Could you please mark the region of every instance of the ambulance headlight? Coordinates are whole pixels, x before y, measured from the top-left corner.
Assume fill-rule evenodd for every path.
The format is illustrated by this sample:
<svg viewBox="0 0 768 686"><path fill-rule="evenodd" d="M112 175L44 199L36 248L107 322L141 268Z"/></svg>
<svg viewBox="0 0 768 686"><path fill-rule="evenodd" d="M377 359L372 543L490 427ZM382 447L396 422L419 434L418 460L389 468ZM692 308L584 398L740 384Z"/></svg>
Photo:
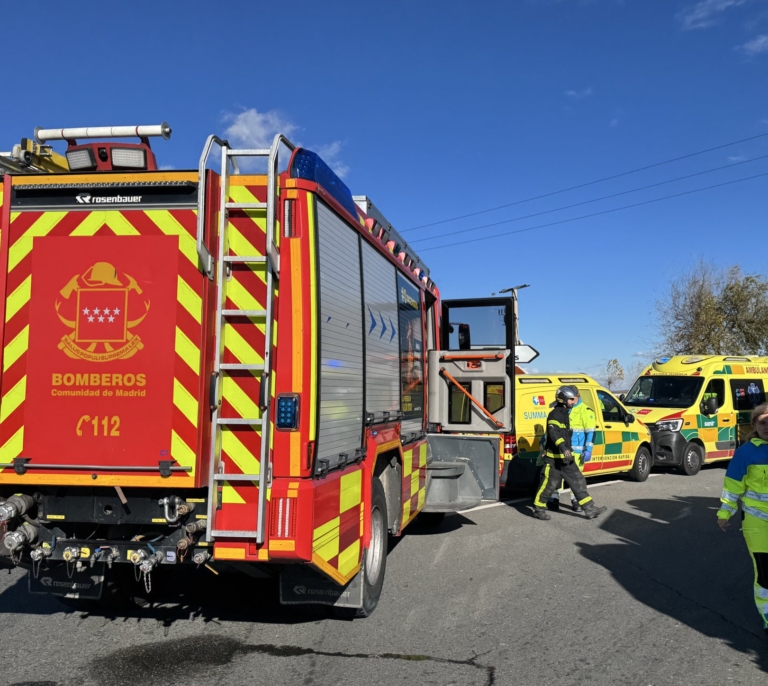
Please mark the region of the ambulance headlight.
<svg viewBox="0 0 768 686"><path fill-rule="evenodd" d="M683 419L674 419L672 420L666 420L657 422L656 427L658 431L666 431L679 432L683 424Z"/></svg>
<svg viewBox="0 0 768 686"><path fill-rule="evenodd" d="M91 147L79 149L65 152L70 171L89 170L96 168L96 161Z"/></svg>
<svg viewBox="0 0 768 686"><path fill-rule="evenodd" d="M112 168L146 169L146 150L138 148L123 148L113 147L111 151L112 157Z"/></svg>
<svg viewBox="0 0 768 686"><path fill-rule="evenodd" d="M286 431L294 431L298 429L299 399L298 395L294 394L280 394L277 398L276 423L276 429Z"/></svg>

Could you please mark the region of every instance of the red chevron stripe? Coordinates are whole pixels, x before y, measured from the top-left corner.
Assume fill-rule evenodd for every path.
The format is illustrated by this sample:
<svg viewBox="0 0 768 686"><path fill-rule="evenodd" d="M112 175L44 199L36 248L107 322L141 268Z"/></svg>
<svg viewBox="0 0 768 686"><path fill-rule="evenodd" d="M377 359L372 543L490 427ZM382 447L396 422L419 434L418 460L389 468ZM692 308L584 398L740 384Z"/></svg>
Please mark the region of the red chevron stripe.
<svg viewBox="0 0 768 686"><path fill-rule="evenodd" d="M170 210L170 215L176 219L181 225L191 236L196 237L197 231L197 217L196 212L190 209L184 209L180 210L176 209L174 210Z"/></svg>
<svg viewBox="0 0 768 686"><path fill-rule="evenodd" d="M4 445L23 425L24 421L24 413L25 403L21 403L19 407L12 412L0 426L0 446Z"/></svg>
<svg viewBox="0 0 768 686"><path fill-rule="evenodd" d="M29 302L27 302L14 314L10 321L6 323L5 330L5 344L10 343L23 329L29 322Z"/></svg>
<svg viewBox="0 0 768 686"><path fill-rule="evenodd" d="M26 232L44 213L42 212L22 212L11 222L9 232L9 246L13 246Z"/></svg>
<svg viewBox="0 0 768 686"><path fill-rule="evenodd" d="M7 293L8 295L12 294L31 273L31 252L23 258L9 274L7 280Z"/></svg>

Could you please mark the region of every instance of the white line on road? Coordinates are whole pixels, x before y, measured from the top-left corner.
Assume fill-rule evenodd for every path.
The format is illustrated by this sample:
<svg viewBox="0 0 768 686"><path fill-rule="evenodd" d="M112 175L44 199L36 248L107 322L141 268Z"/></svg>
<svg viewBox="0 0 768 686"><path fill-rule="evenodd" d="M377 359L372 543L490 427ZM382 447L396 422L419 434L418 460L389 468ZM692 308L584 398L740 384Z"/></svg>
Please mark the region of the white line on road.
<svg viewBox="0 0 768 686"><path fill-rule="evenodd" d="M504 504L509 505L520 503L532 500L532 496L519 498L502 500L482 505L469 509L460 511L461 514L473 512L500 506ZM588 485L589 489L610 485L622 483L626 483L626 480L614 480L605 482ZM571 493L571 489L563 489L560 494ZM649 478L660 476L664 476L664 474L650 474Z"/></svg>

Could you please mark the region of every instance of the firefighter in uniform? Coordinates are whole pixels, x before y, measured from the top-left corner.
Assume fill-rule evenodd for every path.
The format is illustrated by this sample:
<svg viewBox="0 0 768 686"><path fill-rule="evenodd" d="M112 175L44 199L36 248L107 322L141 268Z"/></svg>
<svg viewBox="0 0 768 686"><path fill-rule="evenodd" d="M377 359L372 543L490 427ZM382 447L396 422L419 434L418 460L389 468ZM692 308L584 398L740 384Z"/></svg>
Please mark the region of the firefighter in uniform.
<svg viewBox="0 0 768 686"><path fill-rule="evenodd" d="M576 497L578 505L582 507L586 518L591 519L605 512L607 508L596 506L587 490L586 481L575 461L571 441L571 431L569 419L569 411L576 403L578 396L577 392L572 386L561 386L556 393L556 405L547 418L546 443L541 485L534 499L534 517L543 520L551 519L546 507L549 497L557 490L564 479Z"/></svg>
<svg viewBox="0 0 768 686"><path fill-rule="evenodd" d="M572 452L577 465L583 473L585 463L591 460L596 423L595 412L583 402L577 387L571 386L576 395L576 401L569 411L569 421L572 432L571 439ZM550 498L547 504L547 509L558 511L560 503L560 493L559 488ZM575 495L572 490L571 495L571 506L574 512L583 512Z"/></svg>
<svg viewBox="0 0 768 686"><path fill-rule="evenodd" d="M753 562L754 574L754 598L765 631L768 636L768 404L763 403L753 409L750 421L754 430L753 437L737 449L727 468L721 499L721 505L717 514L719 527L726 531L741 499L743 515L742 531Z"/></svg>

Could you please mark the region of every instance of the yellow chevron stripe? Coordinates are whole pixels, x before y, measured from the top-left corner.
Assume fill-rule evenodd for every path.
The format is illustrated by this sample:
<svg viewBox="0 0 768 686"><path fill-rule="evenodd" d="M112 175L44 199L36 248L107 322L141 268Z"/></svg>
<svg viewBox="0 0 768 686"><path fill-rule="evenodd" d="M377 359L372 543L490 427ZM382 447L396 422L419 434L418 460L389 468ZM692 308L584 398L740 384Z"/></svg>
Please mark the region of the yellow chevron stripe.
<svg viewBox="0 0 768 686"><path fill-rule="evenodd" d="M10 321L13 316L29 301L31 294L31 274L15 289L7 299L6 304L6 322Z"/></svg>
<svg viewBox="0 0 768 686"><path fill-rule="evenodd" d="M199 325L201 322L202 299L187 283L179 274L177 289L177 299L195 320Z"/></svg>
<svg viewBox="0 0 768 686"><path fill-rule="evenodd" d="M226 324L222 327L222 335L225 348L231 352L237 358L240 363L247 364L260 364L264 362L263 356L250 345L233 326Z"/></svg>
<svg viewBox="0 0 768 686"><path fill-rule="evenodd" d="M226 282L225 293L235 304L238 309L251 310L261 310L266 309L265 305L257 301L256 299L241 283L234 279ZM264 332L264 325L260 322L255 324Z"/></svg>
<svg viewBox="0 0 768 686"><path fill-rule="evenodd" d="M67 215L67 212L45 212L10 248L9 253L8 271L9 273L28 255L32 248L33 238L36 237L46 236L60 222L63 217Z"/></svg>
<svg viewBox="0 0 768 686"><path fill-rule="evenodd" d="M194 372L199 375L200 369L200 351L197 347L184 333L179 327L176 327L175 351Z"/></svg>
<svg viewBox="0 0 768 686"><path fill-rule="evenodd" d="M338 569L340 574L347 576L358 564L360 560L360 540L358 539L345 549L339 553L338 560Z"/></svg>
<svg viewBox="0 0 768 686"><path fill-rule="evenodd" d="M0 406L0 423L4 422L24 401L26 393L26 375L20 379L18 383L5 394L2 399L2 403Z"/></svg>
<svg viewBox="0 0 768 686"><path fill-rule="evenodd" d="M258 250L251 242L247 240L239 230L230 222L228 225L228 230L229 248L239 255L258 256L262 255L262 251ZM262 282L266 284L266 269L265 265L254 265L250 268Z"/></svg>
<svg viewBox="0 0 768 686"><path fill-rule="evenodd" d="M222 503L227 504L245 504L245 500L238 494L234 487L229 484L229 482L224 482L222 488Z"/></svg>
<svg viewBox="0 0 768 686"><path fill-rule="evenodd" d="M221 434L222 442L222 449L233 461L243 474L260 474L260 463L258 458L249 450L245 446L238 437L236 432L231 430L231 428L225 427Z"/></svg>
<svg viewBox="0 0 768 686"><path fill-rule="evenodd" d="M195 452L187 446L187 445L176 432L172 429L171 450L171 455L180 466L192 466L192 471L184 473L188 476L194 475L195 460Z"/></svg>
<svg viewBox="0 0 768 686"><path fill-rule="evenodd" d="M231 376L224 374L222 377L222 396L229 402L242 418L257 418L261 417L261 412L258 406L240 387Z"/></svg>
<svg viewBox="0 0 768 686"><path fill-rule="evenodd" d="M113 211L97 211L91 212L87 218L69 235L74 236L93 236L101 227L105 225L117 235L140 235L138 230L130 224L127 220L120 212L112 210Z"/></svg>
<svg viewBox="0 0 768 686"><path fill-rule="evenodd" d="M174 403L195 428L197 428L198 422L198 404L197 399L192 396L182 385L178 380L174 378L173 401Z"/></svg>
<svg viewBox="0 0 768 686"><path fill-rule="evenodd" d="M6 463L19 456L23 448L24 427L22 426L0 449L0 461Z"/></svg>
<svg viewBox="0 0 768 686"><path fill-rule="evenodd" d="M145 213L160 229L164 234L168 235L179 236L179 249L196 267L198 263L198 257L196 247L196 240L178 221L168 210L146 210ZM195 218L198 211L194 210Z"/></svg>
<svg viewBox="0 0 768 686"><path fill-rule="evenodd" d="M29 325L27 325L5 348L3 352L3 372L11 367L28 348Z"/></svg>

